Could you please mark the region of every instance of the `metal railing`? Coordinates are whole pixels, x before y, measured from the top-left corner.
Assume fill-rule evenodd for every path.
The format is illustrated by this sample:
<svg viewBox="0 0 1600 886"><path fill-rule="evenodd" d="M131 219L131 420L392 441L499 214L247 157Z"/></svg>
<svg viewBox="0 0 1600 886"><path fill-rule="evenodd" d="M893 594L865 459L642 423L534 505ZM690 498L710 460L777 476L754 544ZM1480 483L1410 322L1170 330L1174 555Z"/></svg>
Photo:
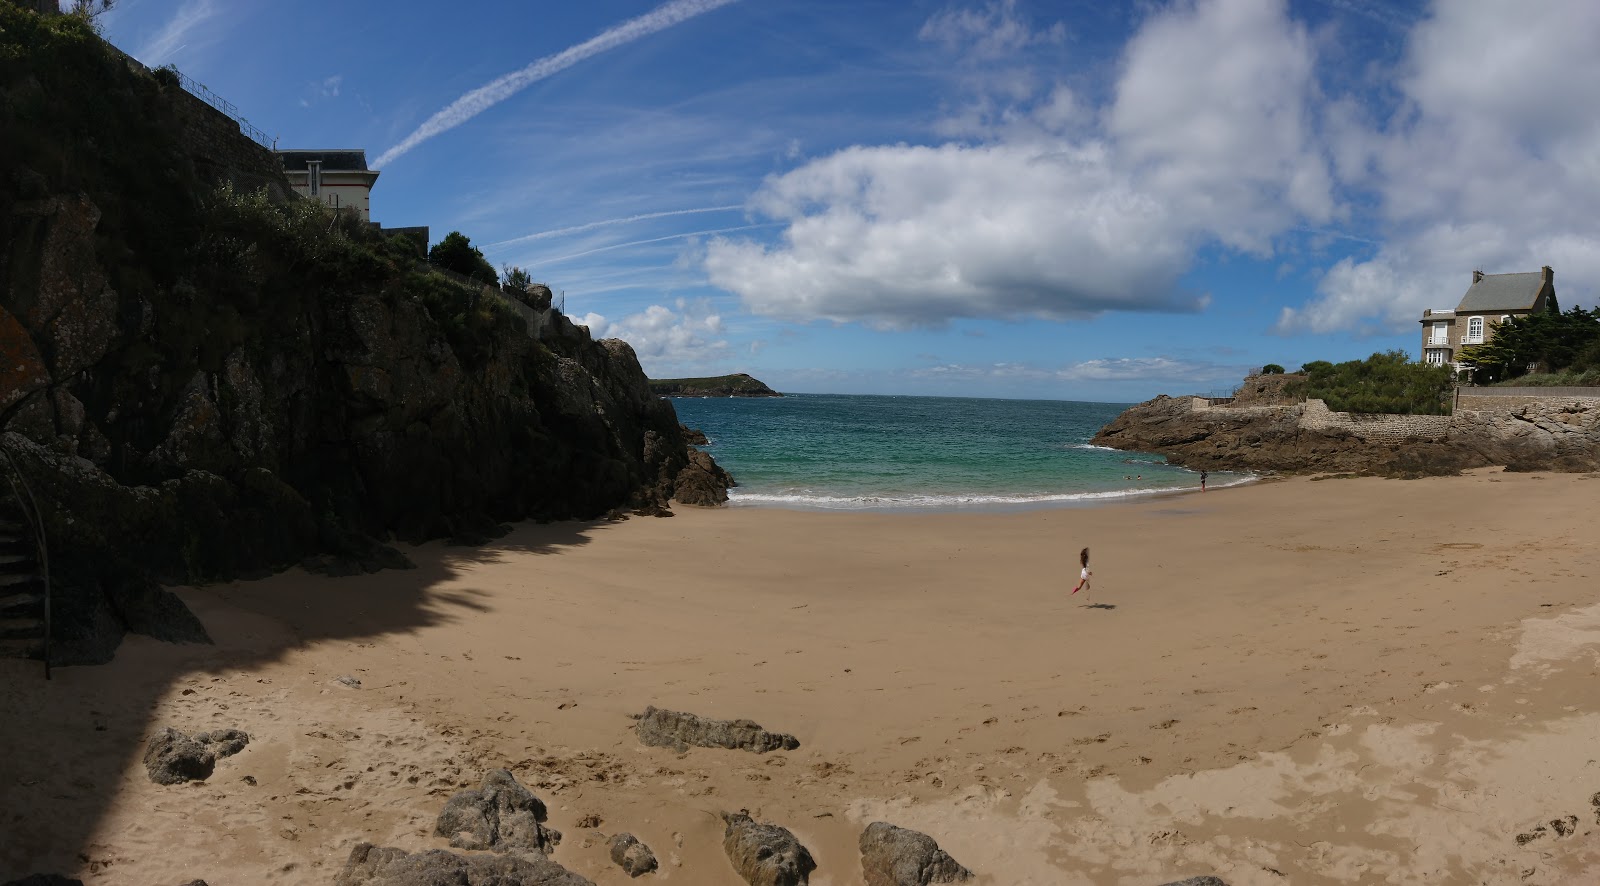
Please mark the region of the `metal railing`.
<svg viewBox="0 0 1600 886"><path fill-rule="evenodd" d="M42 655L46 680L51 680L51 649L52 625L51 621L52 599L47 544L42 513L16 462L4 448L0 448L0 456L4 461L8 482L23 514L31 529L37 555L38 565L43 582L43 642Z"/></svg>
<svg viewBox="0 0 1600 886"><path fill-rule="evenodd" d="M276 140L252 124L239 113L238 107L176 68L168 68L175 73L184 89L236 122L239 126L242 133L264 147L274 150Z"/></svg>

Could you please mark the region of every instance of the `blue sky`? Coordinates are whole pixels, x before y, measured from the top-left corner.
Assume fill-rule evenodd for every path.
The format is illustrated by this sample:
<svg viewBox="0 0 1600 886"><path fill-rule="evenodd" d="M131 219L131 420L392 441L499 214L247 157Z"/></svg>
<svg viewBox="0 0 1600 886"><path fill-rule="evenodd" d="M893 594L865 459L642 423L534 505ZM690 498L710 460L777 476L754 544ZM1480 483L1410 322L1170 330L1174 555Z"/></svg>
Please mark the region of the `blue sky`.
<svg viewBox="0 0 1600 886"><path fill-rule="evenodd" d="M519 264L564 296L567 312L600 335L628 339L653 377L750 372L782 391L967 395L1128 401L1166 393L1226 390L1250 367L1417 349L1420 309L1455 305L1478 267L1492 274L1554 266L1561 303L1594 305L1600 280L1600 5L1591 0L1387 2L1383 0L1190 0L1124 3L1046 0L710 0L475 3L467 14L441 4L212 0L123 0L102 19L107 37L149 65L176 64L288 148L362 147L382 174L371 198L376 221L466 233L496 265Z"/></svg>

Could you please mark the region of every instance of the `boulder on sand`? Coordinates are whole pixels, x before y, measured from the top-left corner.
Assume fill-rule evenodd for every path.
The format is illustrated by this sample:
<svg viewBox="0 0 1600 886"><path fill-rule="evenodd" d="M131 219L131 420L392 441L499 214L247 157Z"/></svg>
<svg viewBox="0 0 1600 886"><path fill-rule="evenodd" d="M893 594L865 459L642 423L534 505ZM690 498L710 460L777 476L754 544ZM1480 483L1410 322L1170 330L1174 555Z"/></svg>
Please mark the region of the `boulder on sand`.
<svg viewBox="0 0 1600 886"><path fill-rule="evenodd" d="M451 846L463 849L485 849L501 852L520 850L544 854L554 848L561 840L560 832L542 826L547 814L545 804L520 784L507 769L493 769L486 774L478 790L464 790L452 796L437 819L435 835L449 838Z"/></svg>
<svg viewBox="0 0 1600 886"><path fill-rule="evenodd" d="M737 813L722 813L725 824L724 849L736 872L751 886L807 886L810 872L816 869L816 864L807 849L787 829L773 824L757 822L742 810Z"/></svg>
<svg viewBox="0 0 1600 886"><path fill-rule="evenodd" d="M649 847L629 833L620 833L611 838L609 845L609 854L612 861L618 865L631 877L637 877L657 869L658 861Z"/></svg>
<svg viewBox="0 0 1600 886"><path fill-rule="evenodd" d="M859 841L864 882L868 886L928 886L934 884L965 882L973 878L973 874L940 848L931 837L916 831L897 827L885 822L872 822L863 832Z"/></svg>
<svg viewBox="0 0 1600 886"><path fill-rule="evenodd" d="M334 881L335 886L595 886L592 882L539 855L531 856L501 855L461 855L438 849L417 853L408 853L398 848L377 846L363 842L354 847L344 867Z"/></svg>

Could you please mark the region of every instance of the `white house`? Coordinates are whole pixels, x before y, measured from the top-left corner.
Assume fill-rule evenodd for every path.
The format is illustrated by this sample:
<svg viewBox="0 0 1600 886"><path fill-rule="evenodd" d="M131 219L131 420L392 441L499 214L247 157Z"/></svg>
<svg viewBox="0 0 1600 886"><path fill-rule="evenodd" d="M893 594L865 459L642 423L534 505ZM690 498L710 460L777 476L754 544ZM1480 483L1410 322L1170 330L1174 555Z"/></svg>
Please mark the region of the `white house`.
<svg viewBox="0 0 1600 886"><path fill-rule="evenodd" d="M282 163L285 174L294 190L303 196L318 200L336 209L347 209L357 212L362 220L370 222L370 192L380 172L368 169L364 149L339 149L335 150L275 150Z"/></svg>

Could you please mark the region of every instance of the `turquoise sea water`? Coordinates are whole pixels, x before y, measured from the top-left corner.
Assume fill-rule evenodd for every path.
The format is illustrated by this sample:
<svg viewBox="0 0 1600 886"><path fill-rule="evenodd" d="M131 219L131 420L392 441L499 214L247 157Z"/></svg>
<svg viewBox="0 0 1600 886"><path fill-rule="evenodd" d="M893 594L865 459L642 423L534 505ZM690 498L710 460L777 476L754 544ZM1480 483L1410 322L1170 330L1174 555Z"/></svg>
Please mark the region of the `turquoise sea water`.
<svg viewBox="0 0 1600 886"><path fill-rule="evenodd" d="M1117 451L1088 445L1094 433L1126 408L1120 404L965 398L794 394L772 399L734 398L674 399L681 422L708 434L709 451L740 485L730 492L731 504L826 509L991 509L1081 503L1198 488L1199 473L1166 464L1162 456ZM1250 475L1212 472L1207 485L1213 488L1249 481Z"/></svg>

